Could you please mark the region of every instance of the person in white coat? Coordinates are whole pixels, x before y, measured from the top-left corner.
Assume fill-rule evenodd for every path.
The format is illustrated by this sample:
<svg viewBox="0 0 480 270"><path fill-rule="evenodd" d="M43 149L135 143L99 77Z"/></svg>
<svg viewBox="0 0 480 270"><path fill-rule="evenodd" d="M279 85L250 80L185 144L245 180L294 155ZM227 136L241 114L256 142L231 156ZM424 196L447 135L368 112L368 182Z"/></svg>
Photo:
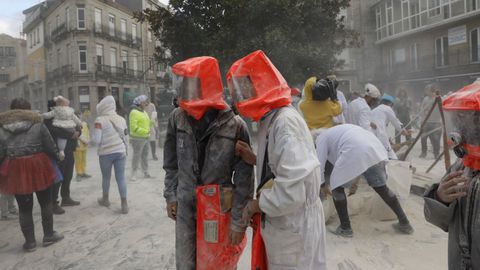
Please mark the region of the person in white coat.
<svg viewBox="0 0 480 270"><path fill-rule="evenodd" d="M347 205L347 198L344 189L348 184L358 176L363 175L367 182L393 211L397 215L399 222L392 225L396 230L402 233L409 234L413 233L413 229L395 194L386 185L387 177L385 165L388 158L385 149L380 141L370 132L357 126L349 124L344 124L327 129L320 133L316 141L316 149L318 158L322 166L322 175L324 172L324 164L328 161L333 164L333 170L330 177L330 183L325 184L331 188L335 207L337 211L341 223L334 233L337 235L345 237L353 237L353 232L350 222Z"/></svg>
<svg viewBox="0 0 480 270"><path fill-rule="evenodd" d="M244 220L248 222L255 212L264 215L264 225L262 229L262 237L265 243L269 269L326 270L325 243L325 223L322 204L319 197L321 181L320 163L316 157L312 138L305 122L296 110L291 105L290 88L283 77L262 51L257 51L234 63L226 76L234 102L240 114L260 123L257 139L258 144L256 164L257 168L257 180L261 185L267 182L272 185L267 189L268 183L258 195L258 199L250 201L244 211Z"/></svg>
<svg viewBox="0 0 480 270"><path fill-rule="evenodd" d="M372 117L371 107L375 107L381 96L381 94L377 87L372 84L366 84L365 89L365 93L364 97L358 97L350 102L348 106L348 123L359 126L369 131L373 131L377 128L375 124L371 121Z"/></svg>
<svg viewBox="0 0 480 270"><path fill-rule="evenodd" d="M388 154L388 158L391 160L396 160L398 158L391 146L390 139L387 130L389 124L392 124L396 132L401 132L403 136L408 136L409 132L402 128L402 124L396 115L392 108L394 101L394 97L384 94L381 101L379 106L378 106L372 110L372 121L378 128L373 132L382 143L386 150Z"/></svg>

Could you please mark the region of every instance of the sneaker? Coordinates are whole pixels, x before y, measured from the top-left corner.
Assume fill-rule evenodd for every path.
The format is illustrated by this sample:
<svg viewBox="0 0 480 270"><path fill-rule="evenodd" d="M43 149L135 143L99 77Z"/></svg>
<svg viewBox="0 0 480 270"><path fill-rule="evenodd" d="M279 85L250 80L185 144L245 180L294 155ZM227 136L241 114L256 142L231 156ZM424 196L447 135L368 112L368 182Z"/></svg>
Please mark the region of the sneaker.
<svg viewBox="0 0 480 270"><path fill-rule="evenodd" d="M353 230L350 228L345 229L340 226L339 225L335 231L332 231L332 233L338 236L339 236L347 238L352 238L353 236Z"/></svg>
<svg viewBox="0 0 480 270"><path fill-rule="evenodd" d="M34 252L36 249L36 242L25 242L23 245L23 250L26 252Z"/></svg>
<svg viewBox="0 0 480 270"><path fill-rule="evenodd" d="M52 208L53 214L57 215L61 215L65 213L65 210L64 209L60 207L58 203L54 203Z"/></svg>
<svg viewBox="0 0 480 270"><path fill-rule="evenodd" d="M132 176L130 179L130 181L135 182L139 179L135 176Z"/></svg>
<svg viewBox="0 0 480 270"><path fill-rule="evenodd" d="M148 178L146 179L151 178L152 178L150 174L148 173L144 173L144 178Z"/></svg>
<svg viewBox="0 0 480 270"><path fill-rule="evenodd" d="M64 198L66 199L62 199L61 207L62 205L62 207L67 206L65 207L72 206L76 206L80 205L80 202L78 201L74 201L73 199L69 198Z"/></svg>
<svg viewBox="0 0 480 270"><path fill-rule="evenodd" d="M43 241L43 246L45 247L53 244L62 240L64 237L63 235L58 233L54 231L52 235L50 236L44 236Z"/></svg>
<svg viewBox="0 0 480 270"><path fill-rule="evenodd" d="M103 197L99 198L98 197L97 201L100 206L109 207L110 205L110 203L108 199L104 199Z"/></svg>
<svg viewBox="0 0 480 270"><path fill-rule="evenodd" d="M399 223L394 223L396 224L392 224L392 227L398 232L404 234L409 234L409 235L414 233L414 229L411 225L410 223L403 224Z"/></svg>

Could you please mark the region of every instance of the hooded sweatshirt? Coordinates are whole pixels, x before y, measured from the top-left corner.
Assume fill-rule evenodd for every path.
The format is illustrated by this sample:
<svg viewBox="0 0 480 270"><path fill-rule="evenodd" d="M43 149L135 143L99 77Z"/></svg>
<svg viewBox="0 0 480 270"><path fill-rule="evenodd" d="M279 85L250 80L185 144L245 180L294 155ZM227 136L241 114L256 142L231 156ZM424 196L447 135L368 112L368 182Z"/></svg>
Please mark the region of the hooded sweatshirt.
<svg viewBox="0 0 480 270"><path fill-rule="evenodd" d="M309 129L312 130L320 128L331 128L334 124L333 118L341 114L342 112L342 108L338 101L333 101L329 99L323 101L319 101L313 100L313 87L316 81L316 77L312 77L306 81L304 89L305 100L300 103L299 107L307 124Z"/></svg>
<svg viewBox="0 0 480 270"><path fill-rule="evenodd" d="M95 128L93 134L93 141L98 147L98 156L113 154L114 153L126 153L128 144L127 127L126 120L116 113L116 106L114 98L111 96L107 96L100 101L97 106L97 112L98 116L95 121Z"/></svg>

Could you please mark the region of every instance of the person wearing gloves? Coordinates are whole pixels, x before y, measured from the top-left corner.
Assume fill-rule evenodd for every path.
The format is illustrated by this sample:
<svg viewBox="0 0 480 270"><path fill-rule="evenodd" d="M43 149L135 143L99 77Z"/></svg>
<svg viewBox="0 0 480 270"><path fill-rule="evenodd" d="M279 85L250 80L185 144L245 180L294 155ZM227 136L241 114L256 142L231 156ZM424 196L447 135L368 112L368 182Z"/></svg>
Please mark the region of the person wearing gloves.
<svg viewBox="0 0 480 270"><path fill-rule="evenodd" d="M313 141L306 123L300 115L291 105L291 90L286 81L262 50L256 51L234 63L227 74L227 82L236 107L241 115L259 123L257 142L256 174L261 190L256 200L251 200L245 210L243 217L245 222L249 221L254 214L261 213L264 217L261 235L265 243L269 269L326 270L325 223L322 204L319 197L321 178L320 164L316 158Z"/></svg>
<svg viewBox="0 0 480 270"><path fill-rule="evenodd" d="M129 212L127 200L127 188L125 179L126 156L128 148L128 135L126 120L116 113L116 103L114 97L110 95L105 97L98 103L96 108L98 116L95 121L95 128L93 134L93 142L98 148L98 152L100 167L102 175L102 186L103 196L97 200L100 206L110 207L109 195L109 191L112 168L113 167L115 172L115 176L118 187L121 200L121 213L126 214Z"/></svg>
<svg viewBox="0 0 480 270"><path fill-rule="evenodd" d="M353 237L353 232L350 222L347 205L347 198L344 189L350 182L362 174L367 182L393 211L397 215L399 222L393 225L394 229L402 233L409 234L413 233L413 229L395 194L386 185L387 180L386 165L388 158L387 153L381 142L370 132L360 127L350 124L346 124L333 127L329 129L324 129L318 136L316 142L316 149L318 158L321 164L325 164L328 161L333 164L333 170L330 176L330 183L326 183L326 189L330 189L333 197L335 207L337 211L341 223L334 233L337 235L345 237ZM324 173L324 169L322 165L322 174Z"/></svg>
<svg viewBox="0 0 480 270"><path fill-rule="evenodd" d="M398 158L391 146L390 139L387 130L388 125L391 124L394 126L396 132L401 132L403 136L408 136L409 132L402 128L402 124L391 107L394 105L395 98L387 94L384 94L380 102L380 105L372 110L372 122L378 127L374 131L374 133L384 146L388 154L389 160L394 160L398 159Z"/></svg>
<svg viewBox="0 0 480 270"><path fill-rule="evenodd" d="M209 244L212 249L224 246L242 251L245 241L245 233L248 223L242 221L242 211L253 195L254 180L253 175L253 167L235 155L235 143L240 140L249 143L249 136L246 123L230 109L223 99L223 87L218 62L214 57L194 57L175 64L172 68L179 107L172 112L169 119L164 150L165 189L164 194L167 204L167 215L175 221L176 247L176 267L183 270L206 269L205 264L215 265L220 269L231 269L222 265L222 258L238 257L241 252L232 257L228 254L209 253L210 249L205 247L206 238L211 235L218 236L222 234L215 245ZM216 219L218 230L212 232L207 225L212 222L202 218L208 211L215 212L211 205L207 206L199 202L199 190L208 191L211 196L216 195L217 188L228 194L226 204L230 203L228 214L230 225ZM238 261L232 260L233 268ZM197 254L206 255L196 258ZM203 234L196 234L199 230Z"/></svg>
<svg viewBox="0 0 480 270"><path fill-rule="evenodd" d="M456 162L452 165L439 183L433 185L424 195L424 213L427 221L448 233L448 270L455 270L459 269L472 270L480 269L480 224L479 219L480 211L480 102L480 80L448 96L443 102L449 139L454 147L454 151L458 158Z"/></svg>
<svg viewBox="0 0 480 270"><path fill-rule="evenodd" d="M372 113L371 108L376 106L377 103L381 96L381 94L377 87L372 84L365 84L365 93L364 97L357 97L356 99L352 100L348 107L348 112L349 116L348 119L348 123L359 126L369 131L372 131L378 128L372 121Z"/></svg>
<svg viewBox="0 0 480 270"><path fill-rule="evenodd" d="M338 84L337 80L324 79L320 79L316 77L311 77L306 82L304 88L304 100L298 105L309 129L314 130L320 128L325 128L332 127L334 124L333 118L342 114L342 109L340 104L338 101L336 88Z"/></svg>
<svg viewBox="0 0 480 270"><path fill-rule="evenodd" d="M145 110L150 103L147 96L141 95L136 97L133 102L134 106L129 115L129 123L130 139L133 149L131 181L137 181L137 171L139 166L139 162L141 162L141 167L145 178L149 178L151 177L148 171L148 155L150 131L152 126L152 124L147 112Z"/></svg>

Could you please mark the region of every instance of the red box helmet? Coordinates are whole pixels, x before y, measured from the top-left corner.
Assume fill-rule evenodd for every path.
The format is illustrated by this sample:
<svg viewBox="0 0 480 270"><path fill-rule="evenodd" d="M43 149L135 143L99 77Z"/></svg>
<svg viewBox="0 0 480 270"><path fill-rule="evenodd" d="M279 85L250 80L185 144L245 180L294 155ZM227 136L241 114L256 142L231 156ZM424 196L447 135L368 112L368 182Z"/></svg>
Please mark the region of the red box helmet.
<svg viewBox="0 0 480 270"><path fill-rule="evenodd" d="M463 159L465 166L476 170L480 170L480 80L477 80L476 82L461 89L445 98L443 102L443 110L445 111L446 121L449 139L449 143L454 145L454 150L457 156Z"/></svg>
<svg viewBox="0 0 480 270"><path fill-rule="evenodd" d="M227 80L229 89L234 102L240 114L253 120L258 122L268 111L291 104L291 89L284 78L281 74L268 58L263 51L258 50L239 60L234 63L227 74Z"/></svg>
<svg viewBox="0 0 480 270"><path fill-rule="evenodd" d="M172 68L174 75L174 87L177 92L179 106L187 112L191 116L198 120L202 118L205 113L208 109L214 109L223 110L228 107L223 98L223 87L218 62L215 58L206 56L191 58L175 64Z"/></svg>

